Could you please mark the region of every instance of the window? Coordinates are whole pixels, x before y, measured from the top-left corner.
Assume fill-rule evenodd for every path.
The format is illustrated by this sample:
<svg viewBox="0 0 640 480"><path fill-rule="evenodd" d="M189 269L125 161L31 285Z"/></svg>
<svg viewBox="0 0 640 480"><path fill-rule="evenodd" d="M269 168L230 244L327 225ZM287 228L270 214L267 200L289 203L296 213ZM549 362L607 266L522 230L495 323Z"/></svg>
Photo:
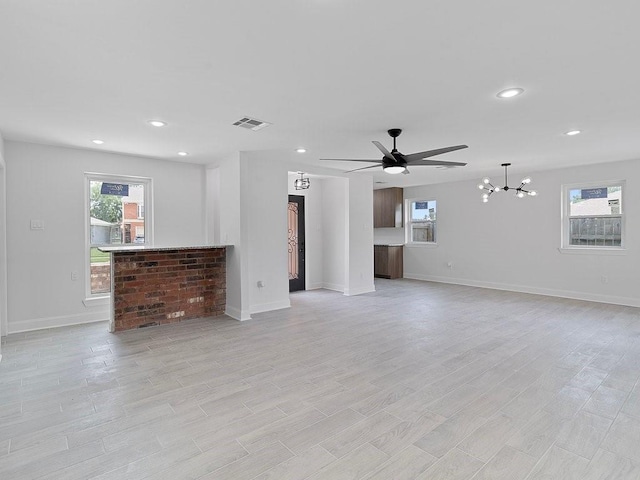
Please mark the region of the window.
<svg viewBox="0 0 640 480"><path fill-rule="evenodd" d="M408 202L409 207L408 212L408 220L406 223L407 243L414 244L436 243L436 200L431 200L427 201L423 200L412 200Z"/></svg>
<svg viewBox="0 0 640 480"><path fill-rule="evenodd" d="M100 251L99 247L132 244L142 244L149 243L149 235L145 236L145 231L150 232L149 227L144 223L150 220L144 217L145 205L148 205L151 197L150 193L151 180L146 178L125 177L94 174L86 174L87 200L87 250L88 268L87 295L92 296L109 294L111 289L111 277L110 254ZM150 210L147 206L147 215Z"/></svg>
<svg viewBox="0 0 640 480"><path fill-rule="evenodd" d="M623 201L624 181L593 184L570 185L563 187L564 220L563 225L563 247L567 248L604 249L621 249L624 245L624 230Z"/></svg>

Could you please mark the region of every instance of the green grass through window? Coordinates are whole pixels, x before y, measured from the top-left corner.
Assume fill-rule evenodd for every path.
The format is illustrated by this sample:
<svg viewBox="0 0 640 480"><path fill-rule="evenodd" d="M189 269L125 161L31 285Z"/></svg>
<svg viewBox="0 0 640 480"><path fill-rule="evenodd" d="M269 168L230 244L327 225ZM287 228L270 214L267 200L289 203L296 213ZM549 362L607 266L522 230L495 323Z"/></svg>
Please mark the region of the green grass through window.
<svg viewBox="0 0 640 480"><path fill-rule="evenodd" d="M91 263L102 263L109 262L110 260L110 253L100 251L97 247L91 247L90 258Z"/></svg>

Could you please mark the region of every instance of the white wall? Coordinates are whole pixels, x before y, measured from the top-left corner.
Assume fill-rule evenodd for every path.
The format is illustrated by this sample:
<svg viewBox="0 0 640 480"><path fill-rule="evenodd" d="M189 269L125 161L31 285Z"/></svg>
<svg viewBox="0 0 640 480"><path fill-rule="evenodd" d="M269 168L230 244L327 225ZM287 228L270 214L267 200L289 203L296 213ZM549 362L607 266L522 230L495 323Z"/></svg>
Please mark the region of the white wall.
<svg viewBox="0 0 640 480"><path fill-rule="evenodd" d="M5 148L7 195L12 200L7 210L8 294L8 331L13 332L108 319L109 305L85 306L85 277L88 273L85 256L85 172L149 177L153 179L154 240L156 245L198 245L206 242L205 213L205 171L203 166L85 150L54 147L6 141ZM30 231L30 219L42 220L46 228L42 231ZM71 280L71 271L80 272L80 277L76 282Z"/></svg>
<svg viewBox="0 0 640 480"><path fill-rule="evenodd" d="M629 305L640 306L640 221L640 161L626 161L539 172L521 172L532 175L532 187L540 196L517 199L510 193L502 192L494 193L488 203L482 203L476 181L463 182L404 188L404 199L438 200L437 248L404 247L404 277L409 278L439 281ZM563 184L617 180L627 180L623 207L626 217L626 256L601 255L596 253L585 255L560 253L559 249L561 240L561 190ZM491 176L500 178L503 172L497 169ZM510 173L515 183L521 176ZM602 283L602 276L607 277L609 283Z"/></svg>
<svg viewBox="0 0 640 480"><path fill-rule="evenodd" d="M278 152L240 152L238 156L222 161L213 162L208 168L216 170L207 174L207 202L219 202L219 226L211 206L207 207L210 234L216 238L216 231L220 232L220 242L234 244L227 257L227 314L239 320L249 319L253 313L290 307L287 268L287 228L286 207L291 183L288 172L306 169L310 165L301 165L282 157ZM363 175L353 182L352 198L348 197L352 180L345 177L314 179L312 189L306 191L307 251L307 288L331 288L351 295L373 290L372 223L372 176ZM350 232L349 215L357 216ZM317 169L320 175L327 175L326 169ZM257 287L259 281L264 282L264 287ZM358 277L351 280L350 275Z"/></svg>
<svg viewBox="0 0 640 480"><path fill-rule="evenodd" d="M282 163L274 159L267 161L258 153L241 152L225 160L212 163L208 168L214 171L207 174L207 202L216 202L216 207L207 206L209 219L214 225L213 230L218 230L220 243L233 245L227 252L227 301L226 314L239 320L249 320L252 313L289 307L287 264L287 231L286 216L287 194L287 171ZM257 287L258 280L264 282L264 288ZM219 212L219 222L215 218L215 211Z"/></svg>
<svg viewBox="0 0 640 480"><path fill-rule="evenodd" d="M208 230L213 239L209 238L210 243L216 243L230 245L227 249L227 269L226 314L239 320L250 320L248 292L248 263L247 256L244 250L248 241L248 232L242 208L245 197L241 174L246 171L246 160L241 160L239 154L235 154L225 159L216 162L208 166L207 175L206 209L208 217Z"/></svg>
<svg viewBox="0 0 640 480"><path fill-rule="evenodd" d="M288 194L303 196L305 200L305 271L306 290L323 288L324 284L323 275L323 253L324 247L323 243L322 200L322 192L324 183L324 179L317 177L310 178L311 184L310 189L302 190L295 190L293 183L300 176L292 172L288 176Z"/></svg>
<svg viewBox="0 0 640 480"><path fill-rule="evenodd" d="M8 331L7 318L7 264L6 241L6 177L4 151L4 141L2 135L0 135L0 337L6 335ZM1 346L0 341L0 361L2 357Z"/></svg>
<svg viewBox="0 0 640 480"><path fill-rule="evenodd" d="M249 291L250 313L256 313L290 307L289 295L287 245L288 245L287 234L288 174L285 166L279 162L266 160L262 154L250 152L241 152L241 158L246 158L248 170L243 182L245 201L243 208L247 219L248 231ZM259 281L264 283L264 287L257 287Z"/></svg>
<svg viewBox="0 0 640 480"><path fill-rule="evenodd" d="M323 248L323 287L329 289L344 292L346 287L348 270L347 264L349 251L348 236L348 180L343 178L331 178L323 180L322 188L322 216Z"/></svg>
<svg viewBox="0 0 640 480"><path fill-rule="evenodd" d="M348 241L347 278L344 295L355 295L375 291L374 283L373 260L373 182L372 176L364 175L353 175L349 178L348 187Z"/></svg>

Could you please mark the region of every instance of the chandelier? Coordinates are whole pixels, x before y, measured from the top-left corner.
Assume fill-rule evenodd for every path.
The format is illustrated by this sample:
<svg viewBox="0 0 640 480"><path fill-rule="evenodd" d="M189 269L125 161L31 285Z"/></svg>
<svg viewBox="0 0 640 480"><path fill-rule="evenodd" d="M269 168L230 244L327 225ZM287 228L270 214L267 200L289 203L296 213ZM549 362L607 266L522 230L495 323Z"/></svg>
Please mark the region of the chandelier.
<svg viewBox="0 0 640 480"><path fill-rule="evenodd" d="M515 190L515 196L522 199L525 195L536 196L537 192L533 190L527 190L523 188L531 182L531 178L527 177L521 180L520 186L516 188L508 186L507 169L511 164L509 163L504 163L500 165L503 166L505 170L505 182L503 187L493 185L488 177L484 177L481 184L478 185L478 189L486 191L482 195L482 199L484 203L488 202L489 198L494 192L503 191Z"/></svg>
<svg viewBox="0 0 640 480"><path fill-rule="evenodd" d="M300 176L300 178L295 180L294 182L294 186L295 190L304 190L309 188L310 186L310 179L304 177L304 172L297 172Z"/></svg>

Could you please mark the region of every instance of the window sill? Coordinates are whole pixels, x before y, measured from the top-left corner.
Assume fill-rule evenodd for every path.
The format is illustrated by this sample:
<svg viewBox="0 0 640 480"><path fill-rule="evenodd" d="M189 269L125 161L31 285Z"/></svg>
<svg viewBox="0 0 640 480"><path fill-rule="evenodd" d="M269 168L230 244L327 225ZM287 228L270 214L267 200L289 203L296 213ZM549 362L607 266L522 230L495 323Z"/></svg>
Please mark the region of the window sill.
<svg viewBox="0 0 640 480"><path fill-rule="evenodd" d="M405 247L414 248L435 248L439 245L435 242L421 243L417 243L413 242L415 243L407 243L406 242Z"/></svg>
<svg viewBox="0 0 640 480"><path fill-rule="evenodd" d="M109 305L111 301L111 295L105 295L107 296L102 296L90 297L83 300L83 304L87 307L96 307Z"/></svg>
<svg viewBox="0 0 640 480"><path fill-rule="evenodd" d="M576 247L562 247L557 250L563 254L591 255L604 255L623 256L627 254L626 249L622 248L590 247L592 248Z"/></svg>

